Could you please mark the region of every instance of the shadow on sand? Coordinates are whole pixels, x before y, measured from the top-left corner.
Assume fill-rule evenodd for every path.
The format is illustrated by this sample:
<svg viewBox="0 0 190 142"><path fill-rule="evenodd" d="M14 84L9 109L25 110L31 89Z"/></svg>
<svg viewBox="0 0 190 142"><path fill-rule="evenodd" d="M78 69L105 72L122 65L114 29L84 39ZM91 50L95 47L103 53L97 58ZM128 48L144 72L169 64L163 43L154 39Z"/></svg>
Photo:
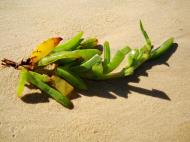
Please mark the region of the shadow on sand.
<svg viewBox="0 0 190 142"><path fill-rule="evenodd" d="M179 45L175 43L171 49L165 54L160 58L155 60L146 62L142 66L137 69L133 75L126 78L110 79L112 80L102 81L95 81L87 80L88 87L88 91L77 91L81 94L87 96L96 96L111 99L116 99L118 95L119 96L121 97L128 98L128 94L132 92L137 92L143 95L145 95L162 99L170 101L171 100L167 94L163 91L155 89L150 90L143 88L132 86L127 83L132 82L136 83L140 82L139 76L148 76L147 70L149 70L154 66L164 64L168 66L170 65L167 62L168 60L177 49ZM27 103L33 103L31 104L38 103L42 103L49 102L49 96L42 93L43 94L37 93L33 93L29 94L24 95L21 100ZM75 99L82 96L78 95L80 94L75 93L71 97L71 99ZM112 94L114 93L115 95Z"/></svg>

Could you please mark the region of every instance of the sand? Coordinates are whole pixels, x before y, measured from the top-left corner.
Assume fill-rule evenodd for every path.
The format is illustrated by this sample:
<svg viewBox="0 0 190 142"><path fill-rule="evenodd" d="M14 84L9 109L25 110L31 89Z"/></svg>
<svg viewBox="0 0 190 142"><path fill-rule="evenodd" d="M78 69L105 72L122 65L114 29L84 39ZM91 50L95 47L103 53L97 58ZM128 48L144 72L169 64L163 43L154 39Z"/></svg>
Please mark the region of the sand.
<svg viewBox="0 0 190 142"><path fill-rule="evenodd" d="M190 93L189 95L190 71L190 1L186 0L148 0L144 1L120 0L98 0L94 1L90 0L48 0L44 1L40 0L19 0L15 1L7 0L0 0L0 59L5 57L17 61L28 56L34 47L42 41L50 37L57 36L62 36L65 40L71 37L81 30L85 32L85 37L91 36L95 36L100 39L100 43L106 40L110 41L113 54L118 49L127 44L133 47L141 47L144 41L139 29L139 19L141 19L153 42L157 46L162 42L171 36L173 36L178 44L178 48L175 47L173 51L169 53L162 59L142 66L133 77L111 81L101 82L89 82L90 91L81 93L80 97L73 100L74 105L74 109L70 110L63 107L50 98L39 94L39 91L31 91L26 89L24 93L27 97L20 99L16 97L16 87L18 83L18 72L11 68L0 69L0 141L5 142L11 141L18 142L23 141L32 142L36 141L57 142L101 142L170 142L190 142Z"/></svg>

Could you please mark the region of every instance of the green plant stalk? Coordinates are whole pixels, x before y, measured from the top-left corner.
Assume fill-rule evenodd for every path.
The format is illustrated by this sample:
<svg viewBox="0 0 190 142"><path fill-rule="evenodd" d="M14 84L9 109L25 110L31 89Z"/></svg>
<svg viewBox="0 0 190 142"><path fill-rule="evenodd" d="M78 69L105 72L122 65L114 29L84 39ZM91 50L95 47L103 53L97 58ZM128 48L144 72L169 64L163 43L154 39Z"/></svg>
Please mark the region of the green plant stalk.
<svg viewBox="0 0 190 142"><path fill-rule="evenodd" d="M102 74L94 75L92 72L90 75L90 71L88 74L82 74L81 77L94 80L105 80L109 79L118 78L129 76L133 74L135 69L136 69L142 64L146 61L148 60L148 56L147 58L145 54L144 58L142 58L140 62L139 62L133 66L130 66L126 68L124 68L120 71L115 73Z"/></svg>
<svg viewBox="0 0 190 142"><path fill-rule="evenodd" d="M122 69L120 72L105 74L102 75L102 76L97 79L99 80L104 80L116 78L124 77L124 71Z"/></svg>
<svg viewBox="0 0 190 142"><path fill-rule="evenodd" d="M30 71L29 72L30 74L36 78L37 78L41 81L45 82L49 82L51 79L48 75L44 74L40 74L36 72Z"/></svg>
<svg viewBox="0 0 190 142"><path fill-rule="evenodd" d="M70 71L66 69L63 67L58 67L56 71L56 75L57 75L63 78L73 86L78 89L83 90L87 90L87 87L83 80L78 76Z"/></svg>
<svg viewBox="0 0 190 142"><path fill-rule="evenodd" d="M78 49L92 49L96 47L98 43L98 39L96 38L89 38L87 39L82 42L81 43L77 48Z"/></svg>
<svg viewBox="0 0 190 142"><path fill-rule="evenodd" d="M171 48L172 48L173 43L174 39L172 38L170 38L164 42L160 47L154 50L150 53L146 53L146 52L142 54L141 55L141 50L138 55L134 53L134 56L136 61L134 62L129 66L127 64L127 67L123 68L120 72L114 73L102 74L97 75L99 76L94 76L93 74L83 75L82 77L95 80L105 80L113 78L117 78L129 76L133 74L136 68L137 69L139 67L145 62L149 60L156 59L163 55L165 53Z"/></svg>
<svg viewBox="0 0 190 142"><path fill-rule="evenodd" d="M96 63L96 64L92 66L92 73L97 77L102 75L103 73L103 67L102 62L100 62Z"/></svg>
<svg viewBox="0 0 190 142"><path fill-rule="evenodd" d="M56 64L61 65L68 64L76 60L75 58L73 59L61 59L55 62Z"/></svg>
<svg viewBox="0 0 190 142"><path fill-rule="evenodd" d="M85 62L80 65L72 67L71 68L72 71L77 72L84 72L91 69L93 65L97 64L96 63L101 61L101 57L97 54L95 55L91 58Z"/></svg>
<svg viewBox="0 0 190 142"><path fill-rule="evenodd" d="M63 95L59 92L48 85L39 79L37 79L39 78L35 76L28 72L27 77L27 81L35 86L41 90L49 95L58 102L64 106L68 108L72 108L73 106L72 102L65 96Z"/></svg>
<svg viewBox="0 0 190 142"><path fill-rule="evenodd" d="M109 43L107 40L104 44L103 48L104 50L104 65L106 65L110 63L110 48Z"/></svg>
<svg viewBox="0 0 190 142"><path fill-rule="evenodd" d="M133 49L129 52L128 57L128 62L126 68L131 66L137 61L137 57L138 58L140 53L138 49Z"/></svg>
<svg viewBox="0 0 190 142"><path fill-rule="evenodd" d="M17 87L17 96L20 97L22 96L22 93L24 89L24 87L27 82L27 70L23 68L22 68L19 75L19 83Z"/></svg>
<svg viewBox="0 0 190 142"><path fill-rule="evenodd" d="M173 42L174 42L174 38L169 38L169 39L165 41L165 42L161 44L161 46L155 49L150 53L148 54L149 53L144 53L142 57L137 60L135 65L131 66L127 68L125 68L124 73L125 76L132 75L135 69L136 69L145 62L149 60L156 59L163 55L165 53L171 48L172 48Z"/></svg>
<svg viewBox="0 0 190 142"><path fill-rule="evenodd" d="M124 70L120 70L122 71L115 73L101 74L96 74L96 73L92 71L90 73L90 71L85 74L80 74L80 77L93 80L104 80L116 78L124 77Z"/></svg>
<svg viewBox="0 0 190 142"><path fill-rule="evenodd" d="M64 44L60 45L59 45L56 47L55 48L53 51L53 52L68 51L74 50L77 46L78 45L80 44L82 35L83 35L83 32L79 32L78 34L71 39L65 42Z"/></svg>
<svg viewBox="0 0 190 142"><path fill-rule="evenodd" d="M84 39L82 38L77 42L79 43L77 43L73 46L71 50L67 50L65 51L70 51L75 50L79 47L81 43Z"/></svg>
<svg viewBox="0 0 190 142"><path fill-rule="evenodd" d="M153 50L150 55L150 59L155 59L159 57L169 50L173 45L174 39L175 38L170 38L167 40L162 44L161 45L161 46Z"/></svg>
<svg viewBox="0 0 190 142"><path fill-rule="evenodd" d="M111 62L109 64L105 64L104 67L104 74L110 73L111 72L119 66L120 64L124 59L127 53L129 53L131 49L127 46L128 47L125 47L117 51Z"/></svg>
<svg viewBox="0 0 190 142"><path fill-rule="evenodd" d="M149 46L147 46L149 51L151 51L152 47L151 41L146 31L145 31L142 23L140 19L140 28L143 35L146 41L146 44Z"/></svg>
<svg viewBox="0 0 190 142"><path fill-rule="evenodd" d="M85 60L87 60L94 56L95 54L99 54L100 56L101 52L101 51L97 49L84 49L82 50L66 51L64 51L53 53L43 58L38 62L38 66L44 66L59 60L62 59L76 59L81 58Z"/></svg>
<svg viewBox="0 0 190 142"><path fill-rule="evenodd" d="M134 62L136 63L131 66L127 66L129 67L124 68L124 76L128 76L133 74L135 69L136 69L141 65L148 60L150 56L148 54L144 54L140 60Z"/></svg>

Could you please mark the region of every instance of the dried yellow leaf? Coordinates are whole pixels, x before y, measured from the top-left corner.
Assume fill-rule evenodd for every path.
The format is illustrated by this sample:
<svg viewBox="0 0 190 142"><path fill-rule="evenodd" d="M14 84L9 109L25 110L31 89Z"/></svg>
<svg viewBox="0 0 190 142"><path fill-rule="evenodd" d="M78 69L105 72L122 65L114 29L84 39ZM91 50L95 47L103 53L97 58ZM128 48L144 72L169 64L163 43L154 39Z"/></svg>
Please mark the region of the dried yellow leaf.
<svg viewBox="0 0 190 142"><path fill-rule="evenodd" d="M48 55L59 43L62 39L61 37L53 37L55 38L51 38L43 42L36 47L32 53L31 58L30 56L31 61L29 61L33 64L37 63L40 59Z"/></svg>
<svg viewBox="0 0 190 142"><path fill-rule="evenodd" d="M52 85L61 93L65 96L69 95L74 89L72 85L71 85L67 82L61 78L57 76L53 76L52 78L53 82L52 80Z"/></svg>

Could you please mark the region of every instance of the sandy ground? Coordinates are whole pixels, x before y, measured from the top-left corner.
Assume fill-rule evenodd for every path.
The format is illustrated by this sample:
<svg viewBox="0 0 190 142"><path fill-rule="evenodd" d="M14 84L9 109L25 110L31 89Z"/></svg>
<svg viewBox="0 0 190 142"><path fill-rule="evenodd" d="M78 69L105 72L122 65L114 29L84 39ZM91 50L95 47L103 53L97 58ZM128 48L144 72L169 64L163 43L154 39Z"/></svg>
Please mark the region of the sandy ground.
<svg viewBox="0 0 190 142"><path fill-rule="evenodd" d="M122 79L118 80L96 83L90 82L91 90L87 93L83 93L79 98L72 100L75 106L73 110L66 109L51 99L34 92L21 100L16 97L16 86L18 82L18 72L10 68L7 68L0 71L0 141L4 142L11 141L17 142L24 141L30 142L37 141L84 142L117 142L186 142L190 141L190 93L189 95L190 71L190 1L186 0L148 0L144 1L122 0L74 0L48 0L44 1L40 0L0 0L0 58L6 57L13 60L18 60L28 56L36 44L50 37L57 36L61 36L66 40L81 30L85 32L85 36L96 36L102 42L106 40L110 41L113 52L127 43L133 47L140 47L144 42L138 26L139 19L142 19L145 27L155 45L159 45L163 41L172 35L179 46L161 60L150 63L144 66L132 77L126 80ZM25 90L25 94L31 93L29 90ZM169 67L165 65L167 61Z"/></svg>

